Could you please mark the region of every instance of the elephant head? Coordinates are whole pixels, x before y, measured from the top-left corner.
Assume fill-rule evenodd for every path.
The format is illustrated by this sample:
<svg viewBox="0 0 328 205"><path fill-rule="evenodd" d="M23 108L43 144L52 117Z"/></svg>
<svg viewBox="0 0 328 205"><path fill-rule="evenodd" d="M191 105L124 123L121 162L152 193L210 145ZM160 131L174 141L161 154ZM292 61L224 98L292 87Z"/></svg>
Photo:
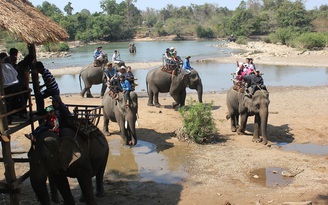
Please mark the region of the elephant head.
<svg viewBox="0 0 328 205"><path fill-rule="evenodd" d="M104 123L103 130L106 135L109 135L108 128L109 120L114 121L112 122L117 122L120 128L120 134L124 141L126 145L136 145L137 143L136 126L137 122L138 102L138 97L135 92L131 92L130 95L131 100L128 107L126 104L127 99L126 99L124 94L120 92L117 100L113 99L109 94L105 94L103 101L103 107L104 105L103 111Z"/></svg>
<svg viewBox="0 0 328 205"><path fill-rule="evenodd" d="M255 116L254 123L254 130L253 141L257 141L256 142L260 141L259 136L259 130L261 130L263 142L265 144L267 144L267 126L269 110L269 102L270 104L269 96L269 92L266 92L268 91L261 89L263 90L258 90L250 97L244 95L242 100L243 106L247 107L248 116L252 116L253 115Z"/></svg>
<svg viewBox="0 0 328 205"><path fill-rule="evenodd" d="M195 69L192 69L190 73L187 73L186 70L182 69L180 73L176 76L173 77L171 82L170 91L171 96L175 99L176 103L172 106L174 107L178 105L184 106L186 95L186 87L188 87L191 89L195 89L197 90L198 98L199 102L202 102L203 88L202 82L200 77L198 73Z"/></svg>
<svg viewBox="0 0 328 205"><path fill-rule="evenodd" d="M50 180L54 174L60 170L66 171L72 161L72 157L74 153L80 153L79 147L76 142L73 138L75 132L67 130L65 131L60 131L68 134L71 133L70 137L64 137L60 138L53 132L47 131L41 134L41 135L36 142L32 142L31 148L28 154L29 158L30 166L30 181L33 189L35 193L41 204L50 204L50 198L47 189L46 182L48 175ZM50 185L52 196L52 201L58 201L58 196L56 187L53 182ZM74 203L73 197L66 193L66 197L63 196L65 202Z"/></svg>

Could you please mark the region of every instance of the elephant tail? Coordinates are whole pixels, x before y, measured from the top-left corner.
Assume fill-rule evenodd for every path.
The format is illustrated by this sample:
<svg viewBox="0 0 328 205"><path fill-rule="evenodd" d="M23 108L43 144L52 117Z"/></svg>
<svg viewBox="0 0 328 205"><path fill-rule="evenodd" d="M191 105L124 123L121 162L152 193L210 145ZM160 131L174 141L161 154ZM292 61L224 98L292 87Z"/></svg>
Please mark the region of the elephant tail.
<svg viewBox="0 0 328 205"><path fill-rule="evenodd" d="M82 91L81 78L81 72L79 75L79 79L80 89Z"/></svg>
<svg viewBox="0 0 328 205"><path fill-rule="evenodd" d="M148 88L148 81L146 77L146 90L148 95L149 95Z"/></svg>

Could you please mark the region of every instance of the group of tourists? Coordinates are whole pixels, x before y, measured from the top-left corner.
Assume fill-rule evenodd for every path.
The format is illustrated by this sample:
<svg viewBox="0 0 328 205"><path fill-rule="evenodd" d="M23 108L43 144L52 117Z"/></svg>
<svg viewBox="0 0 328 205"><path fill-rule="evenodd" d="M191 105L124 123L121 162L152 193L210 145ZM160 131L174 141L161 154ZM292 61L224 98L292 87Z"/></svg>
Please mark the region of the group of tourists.
<svg viewBox="0 0 328 205"><path fill-rule="evenodd" d="M236 83L244 83L246 89L245 90L245 96L252 97L252 96L258 88L259 89L265 89L264 83L263 79L259 70L256 70L256 68L253 62L253 58L247 57L245 63L237 61L237 70L235 74L237 78L233 79ZM251 91L250 93L248 89L250 87L251 87Z"/></svg>
<svg viewBox="0 0 328 205"><path fill-rule="evenodd" d="M192 71L190 71L192 68L190 64L190 60L191 56L186 56L185 60L183 61L180 56L179 57L175 47L170 47L172 48L167 48L163 56L163 68L169 69L170 70L174 70L176 71L182 68L183 69L189 74Z"/></svg>
<svg viewBox="0 0 328 205"><path fill-rule="evenodd" d="M9 55L5 52L0 53L1 66L4 78L4 89L5 95L15 94L11 97L6 97L6 104L7 112L9 112L19 108L22 110L8 116L7 119L9 126L12 122L14 114L18 116L23 119L27 119L27 112L26 108L22 109L22 107L26 107L29 94L30 93L26 92L21 94L16 94L22 91L29 91L30 73L34 68L42 76L44 83L43 85L39 86L40 89L44 87L47 88L42 91L33 91L39 97L43 99L47 98L47 97L60 94L58 85L49 70L45 68L42 62L36 62L36 58L33 54L29 54L24 57L24 59L17 63L18 59L18 55L19 51L15 48L11 48L9 51ZM42 107L44 106L42 99L39 106Z"/></svg>
<svg viewBox="0 0 328 205"><path fill-rule="evenodd" d="M104 69L104 81L109 88L110 89L109 94L113 99L118 100L119 96L119 92L123 92L125 96L126 101L126 105L128 108L131 102L130 93L132 91L133 91L138 84L134 81L136 80L131 70L131 66L127 66L123 65L118 68L120 69L117 69L115 65L119 65L123 62L120 58L120 54L115 49L112 57L112 61L107 63ZM94 53L94 58L96 59L98 54L99 55L100 55L102 51L101 50L102 46L99 46Z"/></svg>

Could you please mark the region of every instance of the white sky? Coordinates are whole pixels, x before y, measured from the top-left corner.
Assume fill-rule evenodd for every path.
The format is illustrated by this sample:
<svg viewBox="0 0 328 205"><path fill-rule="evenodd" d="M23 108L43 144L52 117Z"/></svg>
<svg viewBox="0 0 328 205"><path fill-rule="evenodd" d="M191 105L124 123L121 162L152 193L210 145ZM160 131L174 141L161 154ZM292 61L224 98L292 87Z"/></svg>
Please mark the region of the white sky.
<svg viewBox="0 0 328 205"><path fill-rule="evenodd" d="M191 4L202 5L205 3L209 3L216 4L221 7L226 7L231 10L233 10L240 4L241 0L183 0L178 0L174 1L168 0L137 0L135 4L138 9L142 10L146 10L147 7L152 8L159 10L166 7L167 4L172 4L178 7L183 6L188 6ZM47 0L49 3L54 4L61 10L64 11L64 7L70 2L72 3L73 13L81 11L83 9L88 9L91 13L103 11L100 7L100 0ZM319 9L320 5L328 4L328 0L306 0L305 7L306 5L306 9L312 9L317 6ZM46 0L29 0L34 6L40 5ZM117 4L123 1L121 0L116 0Z"/></svg>

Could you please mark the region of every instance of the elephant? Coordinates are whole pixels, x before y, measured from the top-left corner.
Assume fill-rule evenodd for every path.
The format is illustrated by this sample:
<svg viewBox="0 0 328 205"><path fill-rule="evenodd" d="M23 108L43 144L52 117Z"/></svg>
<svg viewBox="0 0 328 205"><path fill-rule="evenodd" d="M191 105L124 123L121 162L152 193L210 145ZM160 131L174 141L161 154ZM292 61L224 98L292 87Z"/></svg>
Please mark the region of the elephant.
<svg viewBox="0 0 328 205"><path fill-rule="evenodd" d="M108 62L108 59L107 54L105 54L102 63L98 66L94 66L94 63L90 64L87 66L81 69L79 76L79 81L81 90L80 94L83 98L84 96L84 94L87 93L87 97L90 98L92 98L93 97L90 90L92 86L92 85L101 84L102 84L101 92L101 96L103 96L105 92L107 87L104 81L103 80L103 70L105 66ZM83 89L82 90L81 79L82 78L85 88Z"/></svg>
<svg viewBox="0 0 328 205"><path fill-rule="evenodd" d="M227 92L227 96L226 103L227 101L228 114L226 118L231 120L231 128L232 132L236 132L240 135L244 133L246 127L248 116L255 116L254 121L254 125L253 142L261 142L266 145L268 141L267 136L267 127L269 111L269 104L270 102L269 97L269 93L266 89L262 89L256 90L252 96L248 96L241 92L234 90L232 86ZM259 133L260 129L262 134L262 139L261 141ZM240 127L238 123L239 119L239 115L241 116Z"/></svg>
<svg viewBox="0 0 328 205"><path fill-rule="evenodd" d="M191 69L191 71L189 74L183 69L177 74L171 74L162 70L162 67L154 68L147 73L146 80L146 84L148 96L149 97L147 106L154 106L153 101L156 107L160 107L161 106L158 99L158 93L165 93L169 92L175 101L173 104L173 108L179 105L184 107L186 96L186 87L189 87L191 89L196 89L198 94L198 101L202 103L203 87L202 82L200 77L198 73L195 69Z"/></svg>
<svg viewBox="0 0 328 205"><path fill-rule="evenodd" d="M31 147L28 154L30 167L30 181L33 189L37 197L41 204L50 204L50 198L47 189L46 181L48 175L51 192L52 201L59 202L57 187L62 196L65 204L75 204L70 188L67 177L77 178L82 192L81 201L82 199L88 204L96 204L91 177L96 176L96 196L100 197L104 196L103 177L106 167L109 150L108 143L105 137L99 129L88 121L87 126L92 130L88 136L80 131L76 133L73 129L65 127L61 128L59 137L56 133L49 131L43 132L36 141L32 143Z"/></svg>
<svg viewBox="0 0 328 205"><path fill-rule="evenodd" d="M103 118L104 120L103 131L105 135L110 135L108 128L109 120L113 122L117 122L120 128L120 134L124 141L125 141L125 145L129 145L129 146L137 144L136 125L137 121L138 105L138 95L134 92L130 92L131 101L129 106L127 108L126 103L125 95L121 92L119 94L119 98L116 100L112 98L108 91L104 96L102 101L103 107Z"/></svg>
<svg viewBox="0 0 328 205"><path fill-rule="evenodd" d="M134 43L130 43L129 46L129 52L132 53L136 53L137 52L136 45L135 47Z"/></svg>

